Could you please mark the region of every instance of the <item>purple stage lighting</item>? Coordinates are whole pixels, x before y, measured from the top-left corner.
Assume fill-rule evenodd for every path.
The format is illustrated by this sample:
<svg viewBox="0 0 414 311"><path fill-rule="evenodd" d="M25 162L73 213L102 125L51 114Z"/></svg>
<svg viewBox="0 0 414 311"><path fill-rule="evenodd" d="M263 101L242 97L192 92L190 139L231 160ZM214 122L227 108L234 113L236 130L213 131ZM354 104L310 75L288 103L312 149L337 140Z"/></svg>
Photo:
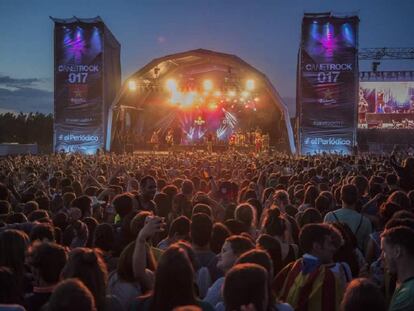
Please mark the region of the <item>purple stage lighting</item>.
<svg viewBox="0 0 414 311"><path fill-rule="evenodd" d="M68 27L65 30L65 34L63 38L63 45L65 53L66 61L72 60L76 63L80 62L85 51L86 46L84 41L83 30L79 27L77 27L71 31Z"/></svg>
<svg viewBox="0 0 414 311"><path fill-rule="evenodd" d="M324 26L324 35L322 36L321 43L324 47L326 56L331 57L332 57L334 52L336 48L336 39L334 36L334 29L332 23L327 22Z"/></svg>
<svg viewBox="0 0 414 311"><path fill-rule="evenodd" d="M353 32L350 24L346 23L344 24L343 24L341 28L342 28L342 36L345 41L352 46L356 45L355 44L354 32Z"/></svg>

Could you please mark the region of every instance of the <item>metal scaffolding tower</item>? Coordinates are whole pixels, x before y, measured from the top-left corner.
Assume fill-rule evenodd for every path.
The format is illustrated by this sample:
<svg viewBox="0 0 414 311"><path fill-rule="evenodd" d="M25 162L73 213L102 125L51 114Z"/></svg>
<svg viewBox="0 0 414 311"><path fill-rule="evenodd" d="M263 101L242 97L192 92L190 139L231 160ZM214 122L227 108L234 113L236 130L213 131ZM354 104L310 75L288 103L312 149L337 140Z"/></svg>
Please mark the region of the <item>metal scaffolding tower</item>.
<svg viewBox="0 0 414 311"><path fill-rule="evenodd" d="M414 48L389 48L383 47L385 48L363 48L359 49L359 60L404 60L414 59Z"/></svg>

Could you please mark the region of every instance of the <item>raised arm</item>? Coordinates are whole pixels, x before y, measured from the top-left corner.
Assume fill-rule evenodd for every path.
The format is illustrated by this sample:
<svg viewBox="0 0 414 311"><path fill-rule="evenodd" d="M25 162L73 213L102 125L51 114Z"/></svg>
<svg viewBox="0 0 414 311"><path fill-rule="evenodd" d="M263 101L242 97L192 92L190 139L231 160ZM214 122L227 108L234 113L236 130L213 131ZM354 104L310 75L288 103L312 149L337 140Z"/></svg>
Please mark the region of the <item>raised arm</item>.
<svg viewBox="0 0 414 311"><path fill-rule="evenodd" d="M146 268L147 266L147 248L146 241L150 238L156 233L162 231L162 227L163 225L161 217L157 217L147 216L144 226L139 233L136 239L135 244L133 255L133 269L134 277L139 280L141 284L145 289L149 290L153 288L154 282L154 276L153 272Z"/></svg>

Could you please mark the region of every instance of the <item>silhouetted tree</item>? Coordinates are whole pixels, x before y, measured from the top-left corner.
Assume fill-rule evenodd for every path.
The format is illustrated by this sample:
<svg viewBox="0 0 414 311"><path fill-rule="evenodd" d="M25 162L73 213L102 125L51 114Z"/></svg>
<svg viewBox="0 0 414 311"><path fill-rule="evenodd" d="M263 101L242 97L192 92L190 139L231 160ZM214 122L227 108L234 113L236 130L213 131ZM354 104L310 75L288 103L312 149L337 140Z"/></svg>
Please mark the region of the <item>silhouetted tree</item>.
<svg viewBox="0 0 414 311"><path fill-rule="evenodd" d="M40 113L38 112L25 114L21 112L18 115L9 113L0 114L0 142L6 143L6 142L29 143L36 143L43 149L51 149L53 138L53 115Z"/></svg>

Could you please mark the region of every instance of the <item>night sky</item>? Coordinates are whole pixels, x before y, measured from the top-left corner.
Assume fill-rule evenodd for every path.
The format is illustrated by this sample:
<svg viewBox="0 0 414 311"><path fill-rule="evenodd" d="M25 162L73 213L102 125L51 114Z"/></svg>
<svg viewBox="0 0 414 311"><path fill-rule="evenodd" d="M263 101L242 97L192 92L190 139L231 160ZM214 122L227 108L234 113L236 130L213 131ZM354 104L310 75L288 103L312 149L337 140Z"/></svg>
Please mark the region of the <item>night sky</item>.
<svg viewBox="0 0 414 311"><path fill-rule="evenodd" d="M121 64L123 80L155 58L174 53L201 48L237 55L267 75L282 96L293 117L294 111L296 80L296 62L300 36L301 19L304 12L356 12L361 19L359 41L360 47L414 47L414 0L332 0L328 1L298 0L261 0L257 1L237 0L232 1L218 0L97 0L93 1L79 0L64 1L56 0L0 0L0 112L11 111L36 112L53 112L53 23L48 17L67 18L75 15L82 18L100 16L121 44ZM414 60L408 61L383 61L378 70L414 70ZM371 62L362 62L360 68L369 70Z"/></svg>

